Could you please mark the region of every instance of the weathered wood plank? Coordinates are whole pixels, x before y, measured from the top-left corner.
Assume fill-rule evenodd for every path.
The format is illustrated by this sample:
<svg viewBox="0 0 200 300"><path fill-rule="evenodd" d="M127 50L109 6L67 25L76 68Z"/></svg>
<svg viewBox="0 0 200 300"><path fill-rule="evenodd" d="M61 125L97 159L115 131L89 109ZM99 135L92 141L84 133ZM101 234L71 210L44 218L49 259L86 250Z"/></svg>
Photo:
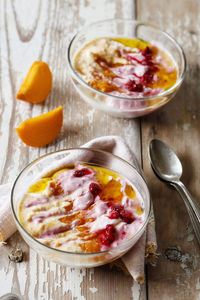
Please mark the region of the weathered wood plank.
<svg viewBox="0 0 200 300"><path fill-rule="evenodd" d="M27 163L44 154L59 149L81 145L92 138L104 135L120 135L125 138L140 160L141 158L139 121L115 119L94 110L83 102L73 88L70 82L67 66L67 47L70 40L77 30L88 23L103 19L115 17L134 17L134 1L130 0L123 1L89 0L43 1L39 0L25 1L13 1L1 0L0 34L1 38L0 53L0 89L1 93L0 110L1 114L0 125L0 142L1 146L0 173L1 183L10 182ZM123 299L144 299L145 291L135 284L131 278L115 270L110 270L108 266L100 268L87 270L78 270L50 263L44 260L26 245L17 233L8 241L8 245L0 247L0 296L11 291L23 296L25 300L44 299ZM56 141L47 147L38 149L25 146L18 138L14 130L21 121L48 111L56 107L62 103L64 110L64 126L62 132ZM53 73L53 89L49 97L44 104L32 105L15 99L16 93L29 67L36 60L43 60L48 63ZM17 265L8 261L7 256L11 248L17 245L22 247L26 255L24 262Z"/></svg>
<svg viewBox="0 0 200 300"><path fill-rule="evenodd" d="M170 145L177 153L182 160L184 172L183 177L183 181L197 200L199 200L199 183L200 173L199 169L200 159L199 155L200 151L200 125L199 121L200 111L199 96L200 98L200 89L199 85L200 75L199 71L200 31L199 26L200 18L199 13L200 9L200 5L199 1L169 1L165 3L157 0L149 1L143 0L137 2L137 18L156 25L174 36L182 46L186 54L188 65L187 74L183 85L175 98L169 104L153 114L143 118L142 122L143 158L145 173L148 178L154 204L156 220L156 225L160 255L159 261L157 267L148 269L148 287L149 299L157 300L158 299L199 299L200 295L199 288L199 280L200 276L199 265L199 247L191 230L189 219L183 203L176 192L168 188L155 177L149 165L147 154L147 145L152 138L160 138ZM166 259L164 255L166 247L179 247L182 253L182 258L180 262L172 262Z"/></svg>

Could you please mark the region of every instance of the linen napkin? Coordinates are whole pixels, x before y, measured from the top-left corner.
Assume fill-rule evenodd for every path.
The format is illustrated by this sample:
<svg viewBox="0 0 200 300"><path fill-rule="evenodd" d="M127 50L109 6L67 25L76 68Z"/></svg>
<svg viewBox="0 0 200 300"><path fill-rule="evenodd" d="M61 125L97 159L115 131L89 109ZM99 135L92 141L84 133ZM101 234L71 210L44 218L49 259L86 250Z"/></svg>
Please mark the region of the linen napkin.
<svg viewBox="0 0 200 300"><path fill-rule="evenodd" d="M134 280L140 283L143 283L145 278L144 274L144 270L145 258L147 258L150 263L154 264L156 260L156 254L157 246L156 242L155 225L153 211L152 209L148 224L146 230L138 241L121 259L114 262L110 265L115 265L119 267L127 273L131 274ZM94 139L83 145L82 147L89 148L93 148L107 151L122 158L127 161L134 166L141 172L142 171L138 162L134 154L126 143L121 137L117 136L105 136L98 138ZM10 196L12 185L10 184L6 184L4 185L0 185L0 242L4 242L8 238L16 231L16 226L13 219L11 209L10 200Z"/></svg>
<svg viewBox="0 0 200 300"><path fill-rule="evenodd" d="M3 242L7 240L16 230L16 226L12 215L11 208L11 203L10 198L11 194L12 184L2 184L4 185L0 185L0 242Z"/></svg>

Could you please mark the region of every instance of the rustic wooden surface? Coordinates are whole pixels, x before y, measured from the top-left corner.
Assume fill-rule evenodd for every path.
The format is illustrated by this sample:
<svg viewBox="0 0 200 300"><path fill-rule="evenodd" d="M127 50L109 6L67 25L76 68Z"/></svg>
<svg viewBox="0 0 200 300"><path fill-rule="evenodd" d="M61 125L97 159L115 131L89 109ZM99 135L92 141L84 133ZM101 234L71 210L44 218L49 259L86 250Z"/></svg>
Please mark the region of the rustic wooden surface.
<svg viewBox="0 0 200 300"><path fill-rule="evenodd" d="M191 1L168 1L165 6L162 1L152 0L154 1L143 0L137 2L137 18L150 22L164 29L178 40L184 49L187 59L188 64L187 73L183 84L180 90L174 99L166 106L154 113L142 119L142 138L144 170L149 183L154 205L156 220L156 225L160 256L157 267L148 269L147 275L148 279L148 295L149 299L160 299L164 300L169 299L177 300L184 299L200 299L200 277L199 260L200 250L196 240L193 234L187 213L182 201L176 191L170 189L157 179L150 168L147 155L147 145L152 138L159 138L163 140L171 146L176 151L182 162L184 170L182 180L200 204L200 196L199 187L200 171L199 167L200 163L200 124L199 120L200 116L200 89L199 85L200 77L200 62L199 58L200 48L200 30L199 26L200 22L200 2L195 0ZM167 247L176 247L181 250L182 256L180 262L171 262L165 258L164 254Z"/></svg>
<svg viewBox="0 0 200 300"><path fill-rule="evenodd" d="M24 300L49 299L57 300L64 299L93 300L128 299L138 300L149 299L153 300L178 299L200 299L199 249L190 227L188 217L181 201L175 191L170 190L157 180L150 169L146 151L149 140L154 137L161 138L170 144L182 158L184 169L184 182L198 200L199 162L200 143L199 124L200 105L197 99L200 95L199 80L199 66L196 61L199 57L199 13L200 8L198 0L186 1L168 1L168 4L157 0L137 0L135 5L134 0L78 0L55 1L41 0L0 0L0 120L0 175L1 183L12 182L18 173L27 163L44 154L59 149L80 145L95 137L115 134L124 137L135 152L140 162L143 156L143 163L154 201L160 257L157 268L147 268L147 284L141 287L121 272L110 270L108 266L88 270L68 268L45 261L25 244L17 232L9 239L8 245L0 247L0 295L11 292L21 295ZM112 118L94 110L82 101L70 83L66 59L68 43L76 31L88 23L111 17L138 18L158 25L177 38L187 54L189 66L185 82L175 99L165 107L144 118L135 120L123 120ZM48 111L61 104L64 108L64 127L57 140L47 147L38 149L25 147L16 135L14 129L21 121ZM39 59L47 61L53 73L53 89L50 96L44 104L33 105L15 100L16 92L32 62ZM9 262L7 256L11 248L18 245L25 251L25 260L20 265ZM179 247L183 254L181 262L171 262L163 255L166 248L173 246Z"/></svg>
<svg viewBox="0 0 200 300"><path fill-rule="evenodd" d="M120 135L125 138L136 152L139 160L141 160L140 138L139 121L131 120L130 121L115 119L99 113L84 103L75 91L70 82L67 64L67 48L71 39L78 29L87 24L102 19L117 17L125 17L134 18L135 9L132 0L122 1L108 1L104 0L76 1L72 0L60 1L37 0L27 1L2 1L0 12L0 27L1 43L0 47L1 67L1 96L0 107L1 111L0 136L1 152L0 169L1 183L12 182L18 173L27 163L44 154L56 150L80 145L95 137L106 135ZM55 300L66 299L120 299L124 298L137 300L145 298L145 289L134 283L131 278L116 270L110 270L108 266L88 270L84 269L80 270L60 266L46 261L40 257L23 242L18 233L9 239L7 246L0 247L0 296L11 291L20 295L26 300L51 299ZM17 136L14 129L21 121L48 111L62 104L64 109L64 128L56 141L47 147L39 149L29 148L22 143ZM16 92L31 64L36 60L43 60L48 63L53 73L53 89L50 96L44 104L32 105L15 99ZM17 265L8 261L8 254L11 248L17 244L24 249L26 256L24 262Z"/></svg>

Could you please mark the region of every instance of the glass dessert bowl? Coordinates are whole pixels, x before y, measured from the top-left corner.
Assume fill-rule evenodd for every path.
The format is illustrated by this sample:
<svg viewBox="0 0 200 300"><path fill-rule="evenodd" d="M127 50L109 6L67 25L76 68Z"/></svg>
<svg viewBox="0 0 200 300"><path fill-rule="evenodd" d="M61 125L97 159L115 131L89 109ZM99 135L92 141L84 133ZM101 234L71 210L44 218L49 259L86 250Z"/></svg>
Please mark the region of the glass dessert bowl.
<svg viewBox="0 0 200 300"><path fill-rule="evenodd" d="M92 24L83 29L75 35L70 44L68 50L68 61L72 82L76 89L84 100L95 108L103 111L117 117L132 118L142 116L151 112L162 106L174 97L183 80L185 72L186 66L185 56L182 49L176 41L166 33L150 25L133 20L113 19Z"/></svg>
<svg viewBox="0 0 200 300"><path fill-rule="evenodd" d="M122 159L107 152L91 149L80 148L63 150L45 155L31 163L20 173L13 186L11 197L12 211L19 231L24 239L31 247L45 258L55 262L75 267L94 267L108 263L122 256L138 241L145 229L148 222L151 205L149 190L143 177L134 167Z"/></svg>

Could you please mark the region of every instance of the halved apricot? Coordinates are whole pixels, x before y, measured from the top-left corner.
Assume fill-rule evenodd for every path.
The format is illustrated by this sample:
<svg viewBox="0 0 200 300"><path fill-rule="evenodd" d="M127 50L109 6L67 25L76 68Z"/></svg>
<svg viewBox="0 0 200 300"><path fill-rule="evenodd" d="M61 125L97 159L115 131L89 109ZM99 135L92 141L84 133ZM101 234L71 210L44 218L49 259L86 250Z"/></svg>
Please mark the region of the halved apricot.
<svg viewBox="0 0 200 300"><path fill-rule="evenodd" d="M62 127L63 119L63 110L62 106L59 106L59 107L49 112L33 118L28 119L21 123L17 129L16 127L16 131L18 135L23 142L29 146L36 147L41 147L46 145L53 141L58 135L60 132Z"/></svg>
<svg viewBox="0 0 200 300"><path fill-rule="evenodd" d="M32 65L16 96L17 99L26 101L32 103L39 103L45 100L49 94L51 90L52 86L52 74L47 63L40 61L35 61Z"/></svg>

